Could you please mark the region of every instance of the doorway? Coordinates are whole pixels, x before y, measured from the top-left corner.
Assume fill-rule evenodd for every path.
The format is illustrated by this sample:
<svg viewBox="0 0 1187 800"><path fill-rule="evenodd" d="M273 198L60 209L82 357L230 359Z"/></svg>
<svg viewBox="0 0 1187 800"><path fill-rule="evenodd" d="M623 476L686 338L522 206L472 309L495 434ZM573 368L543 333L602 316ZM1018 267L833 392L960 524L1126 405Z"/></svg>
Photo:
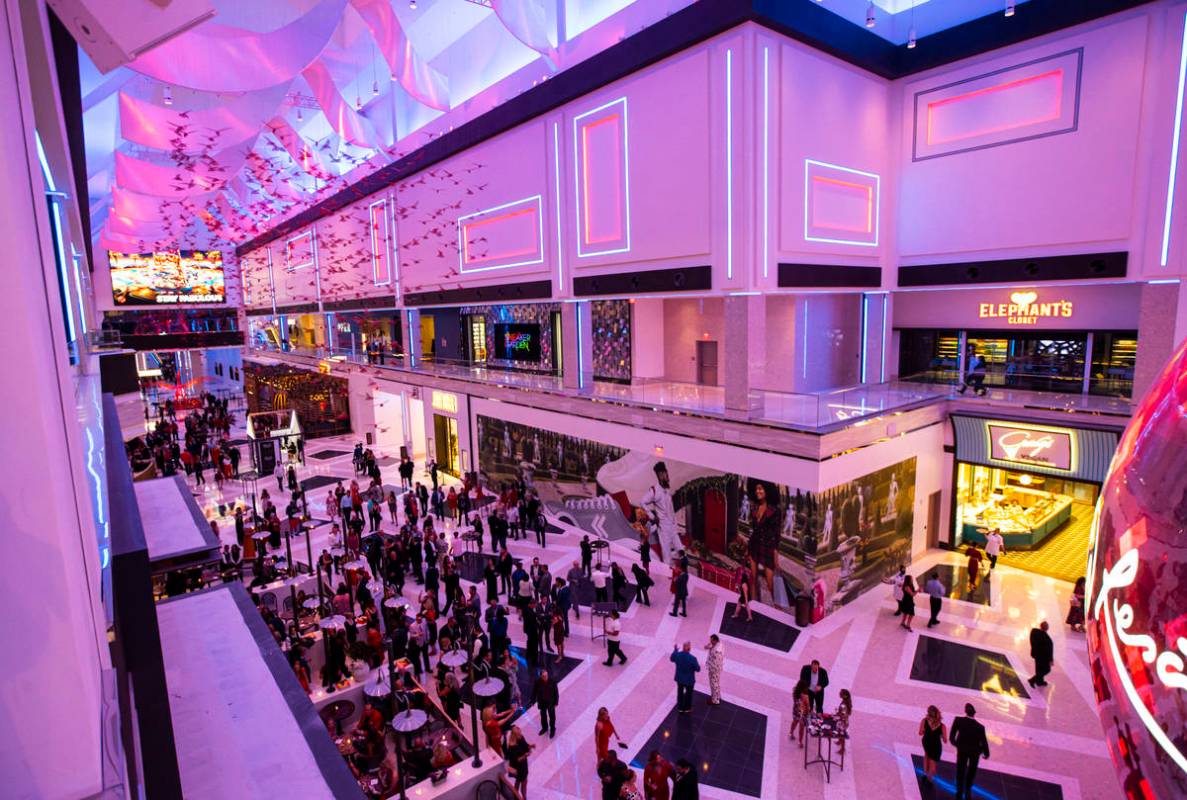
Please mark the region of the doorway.
<svg viewBox="0 0 1187 800"><path fill-rule="evenodd" d="M727 509L726 495L720 489L708 489L704 494L704 541L709 553L726 553L726 531Z"/></svg>
<svg viewBox="0 0 1187 800"><path fill-rule="evenodd" d="M433 316L429 314L421 314L420 319L420 329L421 357L425 359L432 359L435 352L435 322Z"/></svg>
<svg viewBox="0 0 1187 800"><path fill-rule="evenodd" d="M551 315L552 343L552 372L556 375L561 375L563 371L563 348L561 312L555 310Z"/></svg>
<svg viewBox="0 0 1187 800"><path fill-rule="evenodd" d="M928 498L927 517L927 548L935 548L939 546L940 519L941 505L941 492L937 491L930 494Z"/></svg>
<svg viewBox="0 0 1187 800"><path fill-rule="evenodd" d="M460 477L460 457L458 444L457 419L438 414L434 414L435 456L439 468L455 477Z"/></svg>
<svg viewBox="0 0 1187 800"><path fill-rule="evenodd" d="M697 383L701 385L714 386L718 385L718 341L697 341L696 345Z"/></svg>

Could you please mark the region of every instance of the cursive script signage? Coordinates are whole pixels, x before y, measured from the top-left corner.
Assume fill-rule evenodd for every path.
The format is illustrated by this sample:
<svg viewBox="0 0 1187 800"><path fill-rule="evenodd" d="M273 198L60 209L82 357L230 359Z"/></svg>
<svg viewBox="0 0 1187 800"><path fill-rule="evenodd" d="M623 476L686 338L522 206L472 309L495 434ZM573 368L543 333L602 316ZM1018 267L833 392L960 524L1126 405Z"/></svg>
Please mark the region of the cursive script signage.
<svg viewBox="0 0 1187 800"><path fill-rule="evenodd" d="M1040 299L1038 292L1032 290L1011 292L1009 302L987 303L979 303L978 316L982 319L1002 320L1009 325L1036 325L1041 319L1062 318L1069 318L1073 315L1074 307L1070 300L1054 300Z"/></svg>
<svg viewBox="0 0 1187 800"><path fill-rule="evenodd" d="M1024 426L1001 423L987 422L986 426L989 442L990 459L1024 465L1037 466L1071 472L1075 467L1075 436L1073 431L1063 429L1035 426Z"/></svg>

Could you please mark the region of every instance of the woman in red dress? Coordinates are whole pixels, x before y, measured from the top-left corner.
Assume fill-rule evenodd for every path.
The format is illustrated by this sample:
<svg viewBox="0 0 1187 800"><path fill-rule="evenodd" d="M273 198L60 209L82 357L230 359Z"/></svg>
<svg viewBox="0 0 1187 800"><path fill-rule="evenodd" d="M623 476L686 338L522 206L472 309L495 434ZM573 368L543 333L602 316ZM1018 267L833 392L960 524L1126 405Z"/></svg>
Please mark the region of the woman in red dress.
<svg viewBox="0 0 1187 800"><path fill-rule="evenodd" d="M611 736L617 737L617 732L610 718L607 708L603 707L598 709L595 731L596 760L599 765L607 756L609 749L609 744Z"/></svg>

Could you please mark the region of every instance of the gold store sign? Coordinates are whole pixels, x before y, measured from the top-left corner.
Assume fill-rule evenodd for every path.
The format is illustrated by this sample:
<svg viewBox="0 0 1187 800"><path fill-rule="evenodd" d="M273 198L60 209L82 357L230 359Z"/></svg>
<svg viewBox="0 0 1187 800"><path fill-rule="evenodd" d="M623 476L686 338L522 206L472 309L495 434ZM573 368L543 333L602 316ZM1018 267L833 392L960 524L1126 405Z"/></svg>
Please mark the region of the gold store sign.
<svg viewBox="0 0 1187 800"><path fill-rule="evenodd" d="M1041 301L1036 291L1016 291L1010 294L1009 303L979 303L979 317L983 319L1004 319L1008 325L1036 325L1041 319L1060 318L1070 318L1073 313L1073 303L1067 300Z"/></svg>
<svg viewBox="0 0 1187 800"><path fill-rule="evenodd" d="M433 409L452 414L457 414L458 403L456 395L434 390L431 397L431 404Z"/></svg>

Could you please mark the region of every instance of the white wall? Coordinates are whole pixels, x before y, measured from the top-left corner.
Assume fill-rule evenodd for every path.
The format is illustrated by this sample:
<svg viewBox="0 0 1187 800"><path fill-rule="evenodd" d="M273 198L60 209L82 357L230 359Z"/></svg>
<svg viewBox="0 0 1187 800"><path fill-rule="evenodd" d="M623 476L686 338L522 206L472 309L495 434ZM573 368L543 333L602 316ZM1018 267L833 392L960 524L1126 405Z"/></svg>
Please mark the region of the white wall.
<svg viewBox="0 0 1187 800"><path fill-rule="evenodd" d="M632 303L631 346L631 359L634 378L644 379L661 378L665 375L665 327L664 300L657 298L638 298Z"/></svg>

